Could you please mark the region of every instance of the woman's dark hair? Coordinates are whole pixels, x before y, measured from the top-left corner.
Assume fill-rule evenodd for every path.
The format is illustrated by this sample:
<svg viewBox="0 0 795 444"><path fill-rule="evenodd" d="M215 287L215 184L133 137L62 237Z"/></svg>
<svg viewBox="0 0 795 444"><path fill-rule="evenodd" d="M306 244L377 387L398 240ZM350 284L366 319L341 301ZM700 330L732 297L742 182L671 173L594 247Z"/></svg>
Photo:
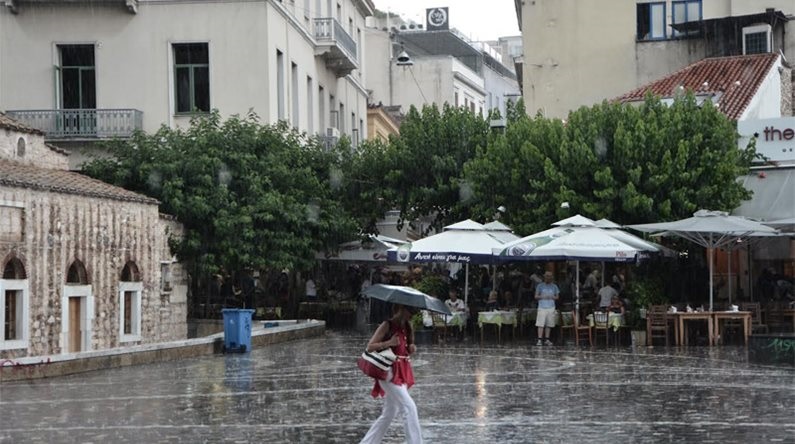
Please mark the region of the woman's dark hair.
<svg viewBox="0 0 795 444"><path fill-rule="evenodd" d="M410 320L405 323L405 325L407 336L407 346L414 343L414 336L413 327ZM409 312L413 314L416 309L404 305L398 304L392 304L392 312L393 316L397 314L400 310L400 309L405 307Z"/></svg>

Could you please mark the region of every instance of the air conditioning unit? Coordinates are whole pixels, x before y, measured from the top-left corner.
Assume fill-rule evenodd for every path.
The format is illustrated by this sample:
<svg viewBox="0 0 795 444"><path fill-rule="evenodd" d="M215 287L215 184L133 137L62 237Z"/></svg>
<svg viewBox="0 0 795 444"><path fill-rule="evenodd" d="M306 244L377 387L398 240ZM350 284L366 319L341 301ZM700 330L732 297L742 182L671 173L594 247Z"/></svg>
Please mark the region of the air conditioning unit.
<svg viewBox="0 0 795 444"><path fill-rule="evenodd" d="M340 137L340 133L338 129L333 127L329 127L326 131L326 136L330 138L338 138Z"/></svg>
<svg viewBox="0 0 795 444"><path fill-rule="evenodd" d="M772 27L768 24L758 24L756 25L748 26L743 28L743 37L742 46L744 55L753 54L759 54L772 52L773 48L772 33Z"/></svg>

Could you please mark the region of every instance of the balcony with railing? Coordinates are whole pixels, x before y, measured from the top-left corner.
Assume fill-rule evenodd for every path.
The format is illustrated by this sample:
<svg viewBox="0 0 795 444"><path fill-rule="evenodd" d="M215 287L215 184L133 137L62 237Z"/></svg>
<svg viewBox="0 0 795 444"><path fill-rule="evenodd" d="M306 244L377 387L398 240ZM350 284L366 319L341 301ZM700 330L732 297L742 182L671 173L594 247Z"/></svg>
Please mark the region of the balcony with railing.
<svg viewBox="0 0 795 444"><path fill-rule="evenodd" d="M315 54L324 57L327 66L334 71L337 77L343 77L347 75L352 71L359 68L357 53L357 45L353 38L345 31L343 27L335 18L314 18L314 36L317 43Z"/></svg>
<svg viewBox="0 0 795 444"><path fill-rule="evenodd" d="M121 138L129 138L137 130L141 130L143 125L143 111L132 109L58 109L54 110L8 110L6 114L26 125L45 132L45 140L83 140Z"/></svg>

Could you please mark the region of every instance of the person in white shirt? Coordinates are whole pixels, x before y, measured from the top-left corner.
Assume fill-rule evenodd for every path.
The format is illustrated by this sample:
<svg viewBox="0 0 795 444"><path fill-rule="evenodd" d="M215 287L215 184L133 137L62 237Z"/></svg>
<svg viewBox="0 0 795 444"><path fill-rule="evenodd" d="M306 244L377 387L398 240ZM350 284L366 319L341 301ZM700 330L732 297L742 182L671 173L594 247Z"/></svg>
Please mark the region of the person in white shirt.
<svg viewBox="0 0 795 444"><path fill-rule="evenodd" d="M445 302L446 306L450 309L451 312L455 312L457 311L462 312L466 311L467 308L464 302L457 297L457 292L454 288L449 291L449 298Z"/></svg>
<svg viewBox="0 0 795 444"><path fill-rule="evenodd" d="M613 284L608 284L601 288L598 293L599 301L598 305L599 309L605 309L611 305L611 301L614 297L618 298L619 292L614 288Z"/></svg>
<svg viewBox="0 0 795 444"><path fill-rule="evenodd" d="M317 292L316 285L312 277L309 277L305 284L305 296L308 301L313 301L317 300Z"/></svg>

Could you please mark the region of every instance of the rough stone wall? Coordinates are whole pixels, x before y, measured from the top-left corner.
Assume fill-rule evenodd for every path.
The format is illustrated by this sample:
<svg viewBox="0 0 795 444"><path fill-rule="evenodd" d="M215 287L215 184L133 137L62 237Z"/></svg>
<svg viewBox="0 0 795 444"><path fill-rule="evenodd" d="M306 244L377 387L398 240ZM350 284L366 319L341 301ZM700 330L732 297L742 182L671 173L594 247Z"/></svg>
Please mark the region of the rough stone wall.
<svg viewBox="0 0 795 444"><path fill-rule="evenodd" d="M22 203L24 211L22 240L0 240L0 268L14 254L24 264L29 286L29 346L27 350L0 350L0 359L63 353L65 346L61 341L62 298L68 268L76 258L85 264L94 299L94 314L91 337L91 350L181 339L187 336L183 282L185 278L179 266L173 267L176 284L170 293L161 295L161 261L171 261L165 229L174 223L161 221L156 205L126 202L0 186L0 203ZM119 343L120 310L119 285L122 269L128 261L134 261L140 273L143 286L141 297L141 341ZM0 211L10 208L0 205Z"/></svg>
<svg viewBox="0 0 795 444"><path fill-rule="evenodd" d="M781 114L783 117L795 115L795 90L792 83L795 83L795 71L782 65L780 69L781 71Z"/></svg>
<svg viewBox="0 0 795 444"><path fill-rule="evenodd" d="M68 156L64 154L57 152L46 146L43 136L38 134L24 133L5 128L0 130L0 158L5 158L28 164L32 164L44 168L68 170L69 166ZM25 142L25 151L24 156L20 157L17 154L18 141L21 137Z"/></svg>
<svg viewBox="0 0 795 444"><path fill-rule="evenodd" d="M184 231L182 225L168 217L161 216L158 223L158 230L161 235L157 238L157 246L162 268L167 262L168 270L167 277L168 283L161 282L159 306L159 322L157 326L156 335L161 341L168 341L187 338L187 303L188 281L187 270L181 262L172 262L173 255L169 247L169 238L180 238Z"/></svg>

